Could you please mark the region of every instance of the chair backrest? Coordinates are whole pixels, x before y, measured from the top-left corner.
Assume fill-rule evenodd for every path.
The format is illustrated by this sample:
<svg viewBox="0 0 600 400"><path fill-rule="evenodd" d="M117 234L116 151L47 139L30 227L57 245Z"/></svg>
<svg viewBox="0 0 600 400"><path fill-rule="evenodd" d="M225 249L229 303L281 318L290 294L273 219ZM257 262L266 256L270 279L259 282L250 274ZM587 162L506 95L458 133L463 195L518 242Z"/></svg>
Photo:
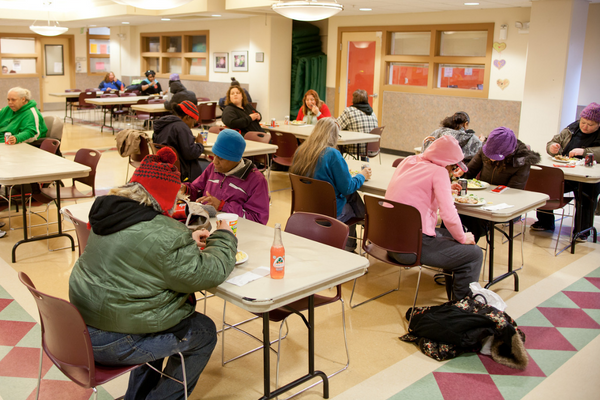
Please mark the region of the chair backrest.
<svg viewBox="0 0 600 400"><path fill-rule="evenodd" d="M264 143L270 143L271 138L271 134L268 132L249 131L245 134L244 138L245 140L249 140Z"/></svg>
<svg viewBox="0 0 600 400"><path fill-rule="evenodd" d="M320 214L336 218L337 216L337 209L335 191L332 185L328 182L298 175L290 173L289 175L292 189L291 214L299 211Z"/></svg>
<svg viewBox="0 0 600 400"><path fill-rule="evenodd" d="M251 102L249 103L255 111L257 108L257 102Z"/></svg>
<svg viewBox="0 0 600 400"><path fill-rule="evenodd" d="M148 104L148 101L150 100L146 99L139 99L137 102L137 104Z"/></svg>
<svg viewBox="0 0 600 400"><path fill-rule="evenodd" d="M114 93L110 93L106 92L101 95L101 98L112 97L120 97L116 94Z"/></svg>
<svg viewBox="0 0 600 400"><path fill-rule="evenodd" d="M397 158L393 161L392 166L393 168L394 166L394 168L398 166L406 157L402 157L402 156Z"/></svg>
<svg viewBox="0 0 600 400"><path fill-rule="evenodd" d="M44 150L52 154L56 154L57 150L60 145L60 141L57 139L51 138L47 138L42 141L42 142L40 146L40 149Z"/></svg>
<svg viewBox="0 0 600 400"><path fill-rule="evenodd" d="M96 386L94 357L90 339L86 324L75 306L65 300L48 295L37 290L30 278L23 272L19 272L19 278L31 293L37 305L41 323L42 347L50 359L59 369L63 373L72 380L82 386L87 388Z"/></svg>
<svg viewBox="0 0 600 400"><path fill-rule="evenodd" d="M62 139L63 131L63 120L55 116L44 116L44 120L48 129L47 137L60 140Z"/></svg>
<svg viewBox="0 0 600 400"><path fill-rule="evenodd" d="M155 154L162 148L164 147L168 147L172 149L177 155L177 159L174 165L177 169L179 171L181 171L180 166L180 158L178 153L176 149L171 146L160 144L156 144L158 143L151 142L152 153Z"/></svg>
<svg viewBox="0 0 600 400"><path fill-rule="evenodd" d="M370 153L371 155L379 153L380 149L381 136L385 127L386 126L381 126L383 127L377 127L371 130L370 134L379 135L380 137L378 141L376 142L371 142L367 143L367 145L366 149L368 154Z"/></svg>
<svg viewBox="0 0 600 400"><path fill-rule="evenodd" d="M420 213L416 207L364 194L364 199L366 212L364 225L363 248L366 252L381 260L387 261L387 251L415 256L415 262L411 265L419 265L422 241L422 225Z"/></svg>
<svg viewBox="0 0 600 400"><path fill-rule="evenodd" d="M221 131L228 128L220 126L211 126L208 131L211 133L217 133L217 135Z"/></svg>
<svg viewBox="0 0 600 400"><path fill-rule="evenodd" d="M334 218L320 214L301 212L296 212L290 216L286 223L285 232L290 233L341 249L345 249L345 247L349 232L349 227L344 223Z"/></svg>
<svg viewBox="0 0 600 400"><path fill-rule="evenodd" d="M125 92L121 94L121 97L135 97L137 94L134 92Z"/></svg>
<svg viewBox="0 0 600 400"><path fill-rule="evenodd" d="M210 101L210 98L202 97L197 97L197 102L206 102Z"/></svg>
<svg viewBox="0 0 600 400"><path fill-rule="evenodd" d="M100 89L98 88L89 88L84 90L87 92L93 92L100 91Z"/></svg>
<svg viewBox="0 0 600 400"><path fill-rule="evenodd" d="M150 154L150 151L148 142L145 137L141 136L140 135L140 139L139 150L140 150L139 154L132 154L129 159L129 162L141 162L146 155Z"/></svg>
<svg viewBox="0 0 600 400"><path fill-rule="evenodd" d="M128 93L132 93L136 96L138 96L140 93L140 91L135 89L126 89L124 93L122 94Z"/></svg>
<svg viewBox="0 0 600 400"><path fill-rule="evenodd" d="M525 186L525 190L543 193L547 194L551 198L548 200L561 200L564 195L564 172L559 168L540 165L533 165L530 169L529 176Z"/></svg>
<svg viewBox="0 0 600 400"><path fill-rule="evenodd" d="M216 110L217 102L211 102L209 103L203 103L198 105L199 117L199 122L212 122L216 121Z"/></svg>
<svg viewBox="0 0 600 400"><path fill-rule="evenodd" d="M90 174L86 177L75 178L72 180L80 182L87 185L91 187L93 196L95 196L95 182L96 170L99 160L101 156L101 153L93 149L83 148L78 150L75 156L74 161L81 164L85 165L91 168Z"/></svg>
<svg viewBox="0 0 600 400"><path fill-rule="evenodd" d="M75 228L79 246L79 256L81 256L87 244L88 239L91 231L87 228L87 224L83 221L74 217L68 209L64 209L63 211L68 217L72 222Z"/></svg>
<svg viewBox="0 0 600 400"><path fill-rule="evenodd" d="M81 92L79 95L79 107L87 107L92 108L96 106L86 103L86 99L91 98L95 98L97 97L95 92L85 91L86 92Z"/></svg>
<svg viewBox="0 0 600 400"><path fill-rule="evenodd" d="M294 158L293 157L298 148L298 143L297 138L293 134L286 132L273 132L271 138L274 145L275 143L278 147L275 154L278 157Z"/></svg>

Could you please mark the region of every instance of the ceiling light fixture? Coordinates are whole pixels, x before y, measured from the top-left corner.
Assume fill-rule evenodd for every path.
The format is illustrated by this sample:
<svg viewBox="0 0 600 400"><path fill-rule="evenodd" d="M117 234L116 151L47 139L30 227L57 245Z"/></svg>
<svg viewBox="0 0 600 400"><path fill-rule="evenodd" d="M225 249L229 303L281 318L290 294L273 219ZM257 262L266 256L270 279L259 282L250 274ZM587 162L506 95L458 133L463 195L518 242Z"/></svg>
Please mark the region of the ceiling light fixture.
<svg viewBox="0 0 600 400"><path fill-rule="evenodd" d="M222 16L218 14L214 14L214 15L211 16L213 17L220 17Z"/></svg>
<svg viewBox="0 0 600 400"><path fill-rule="evenodd" d="M161 21L169 21L172 19L168 18L161 18Z"/></svg>
<svg viewBox="0 0 600 400"><path fill-rule="evenodd" d="M187 4L193 0L113 0L115 3L127 5L143 9L158 10L162 10L175 8Z"/></svg>
<svg viewBox="0 0 600 400"><path fill-rule="evenodd" d="M279 14L287 18L303 21L314 21L326 19L331 17L343 10L343 5L337 3L337 1L333 2L319 2L316 0L304 0L302 1L288 1L286 2L280 1L272 5L272 9Z"/></svg>
<svg viewBox="0 0 600 400"><path fill-rule="evenodd" d="M372 11L372 9L370 8L361 8L358 10L363 11Z"/></svg>
<svg viewBox="0 0 600 400"><path fill-rule="evenodd" d="M50 10L48 10L48 26L36 26L35 24L37 20L33 22L33 24L28 28L32 31L40 35L45 36L56 36L67 32L69 28L59 26L58 21L54 21L54 25L50 25ZM45 2L44 5L49 7L51 4L51 2Z"/></svg>
<svg viewBox="0 0 600 400"><path fill-rule="evenodd" d="M131 24L128 22L122 22L122 24Z"/></svg>
<svg viewBox="0 0 600 400"><path fill-rule="evenodd" d="M467 2L465 3L464 4L464 5L469 6L476 6L480 4L477 2Z"/></svg>

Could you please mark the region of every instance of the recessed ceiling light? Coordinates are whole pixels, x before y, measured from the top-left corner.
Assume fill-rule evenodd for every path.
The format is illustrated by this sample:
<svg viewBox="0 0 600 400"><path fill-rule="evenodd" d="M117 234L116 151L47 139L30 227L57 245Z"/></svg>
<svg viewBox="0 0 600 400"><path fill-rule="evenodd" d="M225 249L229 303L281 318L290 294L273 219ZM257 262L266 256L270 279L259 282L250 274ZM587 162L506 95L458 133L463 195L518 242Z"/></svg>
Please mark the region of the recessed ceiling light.
<svg viewBox="0 0 600 400"><path fill-rule="evenodd" d="M122 22L122 24L129 24L129 22Z"/></svg>
<svg viewBox="0 0 600 400"><path fill-rule="evenodd" d="M162 21L169 21L172 19L168 18L161 18Z"/></svg>
<svg viewBox="0 0 600 400"><path fill-rule="evenodd" d="M474 2L470 2L468 3L464 3L464 5L469 6L475 6L480 4L475 2Z"/></svg>
<svg viewBox="0 0 600 400"><path fill-rule="evenodd" d="M370 8L361 8L358 10L363 11L372 11L372 9Z"/></svg>
<svg viewBox="0 0 600 400"><path fill-rule="evenodd" d="M220 17L222 16L218 14L214 14L214 15L211 16L213 17Z"/></svg>

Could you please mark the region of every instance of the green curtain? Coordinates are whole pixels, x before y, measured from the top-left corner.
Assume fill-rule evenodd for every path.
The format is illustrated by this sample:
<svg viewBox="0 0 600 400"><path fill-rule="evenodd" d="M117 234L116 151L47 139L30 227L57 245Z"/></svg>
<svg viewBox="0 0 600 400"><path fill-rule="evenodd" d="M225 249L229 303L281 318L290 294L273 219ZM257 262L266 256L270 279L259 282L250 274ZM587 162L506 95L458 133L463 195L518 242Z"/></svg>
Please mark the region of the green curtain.
<svg viewBox="0 0 600 400"><path fill-rule="evenodd" d="M326 90L326 81L327 59L326 55L321 51L322 46L319 28L309 23L300 21L293 21L292 46L291 92L290 107L290 116L291 120L295 120L299 109L302 105L302 98L307 90L312 89L316 91L321 99L325 102Z"/></svg>

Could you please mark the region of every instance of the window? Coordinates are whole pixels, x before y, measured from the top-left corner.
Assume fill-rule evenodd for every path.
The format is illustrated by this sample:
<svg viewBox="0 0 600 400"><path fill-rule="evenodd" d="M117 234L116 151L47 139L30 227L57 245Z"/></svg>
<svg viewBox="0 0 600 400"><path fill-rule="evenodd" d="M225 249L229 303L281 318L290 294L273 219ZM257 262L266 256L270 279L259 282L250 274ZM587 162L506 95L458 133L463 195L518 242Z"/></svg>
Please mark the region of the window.
<svg viewBox="0 0 600 400"><path fill-rule="evenodd" d="M403 26L384 28L384 37L388 43L384 43L385 54L382 55L386 66L383 90L474 97L487 97L489 89L489 77L490 73L494 24L464 24L462 25L416 26Z"/></svg>
<svg viewBox="0 0 600 400"><path fill-rule="evenodd" d="M111 71L110 66L110 28L104 27L99 28L90 28L87 35L87 42L88 54L87 58L88 62L88 75L100 75L104 76L106 73Z"/></svg>
<svg viewBox="0 0 600 400"><path fill-rule="evenodd" d="M36 47L36 39L33 37L2 37L0 40L0 55L3 75L13 76L17 75L22 77L24 75L33 76L37 76L38 49Z"/></svg>
<svg viewBox="0 0 600 400"><path fill-rule="evenodd" d="M141 47L142 73L148 70L152 70L156 71L158 77L167 78L173 73L179 73L181 79L199 80L208 81L208 70L207 66L209 51L208 47L209 39L209 31L193 31L191 32L180 32L146 33L141 34Z"/></svg>

